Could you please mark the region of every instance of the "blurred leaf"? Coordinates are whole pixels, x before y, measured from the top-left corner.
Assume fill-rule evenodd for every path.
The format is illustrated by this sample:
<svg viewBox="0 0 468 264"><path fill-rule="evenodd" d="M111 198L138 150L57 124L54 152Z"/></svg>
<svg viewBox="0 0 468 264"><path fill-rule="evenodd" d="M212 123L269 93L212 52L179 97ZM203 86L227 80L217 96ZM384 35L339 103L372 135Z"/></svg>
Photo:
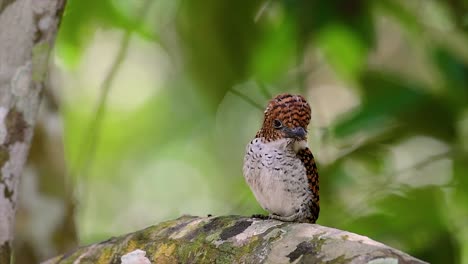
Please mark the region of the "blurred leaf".
<svg viewBox="0 0 468 264"><path fill-rule="evenodd" d="M271 82L285 75L285 73L296 63L296 34L294 25L289 18L285 18L280 25L272 25L264 34L262 39L258 44L256 48L257 52L255 52L251 60L253 64L252 71L255 76L255 78L262 82Z"/></svg>
<svg viewBox="0 0 468 264"><path fill-rule="evenodd" d="M397 114L409 109L414 105L423 101L424 94L417 90L406 86L389 78L381 78L368 74L369 80L363 80L363 85L370 88L369 91L372 94L366 94L363 98L363 105L349 114L334 126L334 135L339 138L349 136L359 131L382 126L390 121Z"/></svg>
<svg viewBox="0 0 468 264"><path fill-rule="evenodd" d="M439 209L442 204L443 198L443 194L439 188L435 187L429 187L420 189L406 189L402 195L390 195L377 201L370 201L370 203L376 204L379 212L357 220L349 226L349 229L360 234L371 235L375 239L386 242L396 247L405 247L410 254L419 251L428 246L428 241L435 241L441 233L447 233L446 227L442 224L441 213ZM392 241L399 241L404 245L393 244ZM374 230L372 234L366 232L370 229ZM431 229L431 232L426 231Z"/></svg>
<svg viewBox="0 0 468 264"><path fill-rule="evenodd" d="M331 65L335 67L336 71L341 74L347 79L351 80L360 74L365 64L367 57L367 49L365 43L349 28L339 24L329 25L318 31L316 43L324 52L326 57Z"/></svg>
<svg viewBox="0 0 468 264"><path fill-rule="evenodd" d="M359 162L365 164L367 169L368 169L377 177L382 175L384 171L385 167L385 162L386 162L385 158L387 153L387 148L381 144L377 144L379 145L374 144L371 148L359 147L359 151L355 151L351 157L351 155L348 157Z"/></svg>
<svg viewBox="0 0 468 264"><path fill-rule="evenodd" d="M420 33L422 29L422 26L418 20L414 13L403 5L400 1L392 0L383 0L379 1L374 1L375 6L381 10L395 18L399 22L405 27L402 28L409 30L416 34Z"/></svg>
<svg viewBox="0 0 468 264"><path fill-rule="evenodd" d="M450 10L453 15L454 15L455 19L456 22L459 27L466 32L468 32L468 1L466 0L452 0L450 1L446 1L447 6Z"/></svg>
<svg viewBox="0 0 468 264"><path fill-rule="evenodd" d="M456 192L455 193L457 199L464 202L461 202L461 204L468 204L468 194L466 191L468 188L468 154L463 154L465 155L461 155L455 159L453 170L454 179L455 187ZM466 213L468 213L468 208L465 208Z"/></svg>
<svg viewBox="0 0 468 264"><path fill-rule="evenodd" d="M174 137L178 137L182 129L173 129L173 126L178 124L169 122L169 113L170 109L169 104L170 100L163 93L158 96L151 98L144 104L133 112L128 113L124 112L114 111L106 116L102 121L101 138L95 159L96 167L115 168L115 164L116 160L124 160L128 157L134 156L137 151L141 155L147 153L150 147L156 145L161 146ZM86 125L93 116L93 112L86 108L81 108L73 107L64 109L66 138L67 152L68 159L73 167L77 159L83 148L83 136L85 131ZM133 128L130 130L126 129L122 129L122 124ZM160 124L169 124L163 129L160 128ZM103 177L112 177L112 174L104 174ZM81 105L88 105L88 102L81 102ZM178 114L172 112L172 118Z"/></svg>
<svg viewBox="0 0 468 264"><path fill-rule="evenodd" d="M360 0L344 1L335 0L329 1L289 0L284 1L287 10L297 18L298 48L297 54L303 54L309 43L311 42L321 48L324 52L331 65L348 80L354 80L354 78L360 71L366 60L367 54L375 42L375 36L373 19L370 10L369 1Z"/></svg>
<svg viewBox="0 0 468 264"><path fill-rule="evenodd" d="M67 4L57 38L57 51L59 55L64 61L67 66L71 67L75 67L78 63L86 43L93 37L95 31L101 27L112 27L127 30L132 30L144 38L155 39L155 33L144 25L144 23L140 23L140 18L136 15L136 11L140 5L133 5L134 9L122 9L116 8L114 1L110 0L104 0L96 2L91 0L68 0Z"/></svg>
<svg viewBox="0 0 468 264"><path fill-rule="evenodd" d="M426 247L414 250L414 256L418 256L422 260L430 261L430 263L462 263L459 256L461 251L460 245L454 236L453 232L445 231L437 232L435 238L427 241Z"/></svg>
<svg viewBox="0 0 468 264"><path fill-rule="evenodd" d="M189 0L181 2L180 11L178 15L178 28L182 47L183 59L187 66L192 78L197 82L195 87L199 90L206 106L213 112L231 87L245 78L248 74L249 60L252 56L258 40L262 33L259 24L255 23L254 18L263 1L257 0L226 1L208 0L201 5L199 1Z"/></svg>
<svg viewBox="0 0 468 264"><path fill-rule="evenodd" d="M359 108L349 114L338 122L334 127L334 133L339 138L347 137L359 131L364 131L368 129L374 130L383 127L388 127L391 121L398 121L398 124L403 124L407 129L437 137L443 140L453 140L455 135L454 118L453 114L441 101L425 91L427 91L422 84L407 80L397 75L382 72L368 71L362 75L361 80L363 92L363 103Z"/></svg>
<svg viewBox="0 0 468 264"><path fill-rule="evenodd" d="M341 162L336 162L326 166L319 164L318 165L320 176L320 203L322 208L328 208L325 210L322 209L320 213L319 224L325 224L335 226L341 223L341 220L349 217L342 205L341 199L337 199L337 193L344 188L349 188L349 186L353 186L355 183L353 178L348 170L344 169Z"/></svg>
<svg viewBox="0 0 468 264"><path fill-rule="evenodd" d="M370 8L370 1L362 0L356 0L344 1L336 0L326 1L294 0L285 0L284 2L287 9L298 18L298 33L302 36L304 40L309 40L309 34L318 31L327 26L337 24L346 25L369 48L373 46L375 38L373 20Z"/></svg>
<svg viewBox="0 0 468 264"><path fill-rule="evenodd" d="M464 109L468 104L468 67L466 63L461 60L451 52L448 50L440 47L433 50L433 59L439 71L443 78L444 84L444 95L448 100L447 104L455 111Z"/></svg>
<svg viewBox="0 0 468 264"><path fill-rule="evenodd" d="M438 102L435 102L433 96L427 92L428 90L423 84L416 81L407 79L399 75L387 72L377 71L367 71L361 77L361 82L363 94L363 120L373 120L375 117L384 119L389 118L397 122L398 125L404 125L406 129L420 131L430 135L438 129L432 130L432 126L439 126L447 117L441 117L441 123L437 123L427 122L426 118L430 115L433 118L439 118L440 114L445 111L441 105L439 108Z"/></svg>

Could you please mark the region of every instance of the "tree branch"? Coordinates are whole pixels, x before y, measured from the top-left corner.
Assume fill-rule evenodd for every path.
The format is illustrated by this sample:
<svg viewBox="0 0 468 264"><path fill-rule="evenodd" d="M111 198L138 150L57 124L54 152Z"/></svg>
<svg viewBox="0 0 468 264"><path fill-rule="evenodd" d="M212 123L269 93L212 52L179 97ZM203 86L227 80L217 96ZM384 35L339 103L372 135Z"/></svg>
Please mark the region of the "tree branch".
<svg viewBox="0 0 468 264"><path fill-rule="evenodd" d="M146 252L147 262L138 263L299 263L410 263L426 263L402 252L363 236L348 232L313 224L288 223L274 220L262 220L237 216L205 217L184 216L180 218L155 225L139 231L118 237L114 237L102 242L77 249L47 261L42 264L77 263L121 263L121 257L131 252L138 254L141 250Z"/></svg>
<svg viewBox="0 0 468 264"><path fill-rule="evenodd" d="M247 96L238 91L233 88L229 90L230 92L239 97L254 107L260 110L261 111L265 110L264 109L261 105L257 103L253 100L251 99Z"/></svg>

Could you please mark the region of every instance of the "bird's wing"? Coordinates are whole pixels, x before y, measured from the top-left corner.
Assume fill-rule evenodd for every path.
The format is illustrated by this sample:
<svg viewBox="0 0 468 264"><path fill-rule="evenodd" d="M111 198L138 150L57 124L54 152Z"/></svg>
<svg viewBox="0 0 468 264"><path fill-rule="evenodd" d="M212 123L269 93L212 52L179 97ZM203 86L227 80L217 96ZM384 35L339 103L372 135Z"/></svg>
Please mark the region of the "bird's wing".
<svg viewBox="0 0 468 264"><path fill-rule="evenodd" d="M320 209L319 200L319 176L315 160L313 155L309 148L306 148L299 151L298 155L305 167L308 180L308 184L312 194L312 202L310 206L311 213L311 217L310 222L315 223L318 218Z"/></svg>

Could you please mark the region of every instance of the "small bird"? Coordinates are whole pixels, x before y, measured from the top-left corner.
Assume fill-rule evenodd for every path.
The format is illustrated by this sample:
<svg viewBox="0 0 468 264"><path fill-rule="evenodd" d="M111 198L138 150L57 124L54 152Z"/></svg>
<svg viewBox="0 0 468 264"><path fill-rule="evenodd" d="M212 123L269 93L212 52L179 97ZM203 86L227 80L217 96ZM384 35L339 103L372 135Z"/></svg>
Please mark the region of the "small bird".
<svg viewBox="0 0 468 264"><path fill-rule="evenodd" d="M307 129L311 116L311 109L305 98L299 95L279 94L270 101L265 111L263 124L253 140L247 145L243 168L243 174L254 195L261 206L270 213L269 218L290 222L315 223L319 215L319 177L314 157L307 144Z"/></svg>

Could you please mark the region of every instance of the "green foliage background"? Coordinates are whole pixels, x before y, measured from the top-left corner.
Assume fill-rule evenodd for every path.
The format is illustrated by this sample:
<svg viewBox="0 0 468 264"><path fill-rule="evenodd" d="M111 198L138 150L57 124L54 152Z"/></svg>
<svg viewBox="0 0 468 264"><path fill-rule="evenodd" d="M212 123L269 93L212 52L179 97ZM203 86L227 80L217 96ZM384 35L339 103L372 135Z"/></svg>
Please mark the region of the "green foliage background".
<svg viewBox="0 0 468 264"><path fill-rule="evenodd" d="M67 159L76 183L78 207L77 222L82 243L94 242L184 214L249 214L262 212L244 181L241 170L245 144L253 137L261 122L263 107L271 96L280 92L302 93L310 100L313 112L309 144L318 161L321 175L321 215L317 223L363 234L432 263L468 263L468 5L468 1L402 0L313 1L309 0L258 1L246 0L230 1L158 0L140 1L108 0L68 0L56 47L57 77L62 94ZM103 100L103 115L95 119L104 82L126 35L131 34L128 49Z"/></svg>

